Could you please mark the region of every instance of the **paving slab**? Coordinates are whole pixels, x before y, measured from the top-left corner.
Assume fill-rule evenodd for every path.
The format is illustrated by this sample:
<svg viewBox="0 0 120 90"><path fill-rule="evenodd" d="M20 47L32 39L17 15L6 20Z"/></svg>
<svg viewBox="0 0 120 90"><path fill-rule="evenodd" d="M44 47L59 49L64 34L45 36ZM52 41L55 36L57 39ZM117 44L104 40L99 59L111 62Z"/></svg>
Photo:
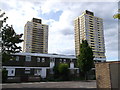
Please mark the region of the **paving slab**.
<svg viewBox="0 0 120 90"><path fill-rule="evenodd" d="M94 80L90 80L92 81L71 81L57 82L40 82L26 83L8 83L2 84L2 88L96 88L96 81Z"/></svg>

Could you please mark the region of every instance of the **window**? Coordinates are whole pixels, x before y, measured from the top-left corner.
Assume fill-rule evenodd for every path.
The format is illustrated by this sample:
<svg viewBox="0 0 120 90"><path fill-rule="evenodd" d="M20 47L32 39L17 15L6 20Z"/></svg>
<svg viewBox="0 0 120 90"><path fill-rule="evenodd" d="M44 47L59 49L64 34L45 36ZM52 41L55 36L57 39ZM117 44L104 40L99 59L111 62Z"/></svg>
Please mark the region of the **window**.
<svg viewBox="0 0 120 90"><path fill-rule="evenodd" d="M12 74L15 72L12 70L11 73Z"/></svg>
<svg viewBox="0 0 120 90"><path fill-rule="evenodd" d="M66 59L64 59L64 63L66 63Z"/></svg>
<svg viewBox="0 0 120 90"><path fill-rule="evenodd" d="M26 56L26 61L31 61L31 56Z"/></svg>
<svg viewBox="0 0 120 90"><path fill-rule="evenodd" d="M12 57L10 60L11 61L13 61Z"/></svg>
<svg viewBox="0 0 120 90"><path fill-rule="evenodd" d="M19 56L16 56L16 61L19 61Z"/></svg>
<svg viewBox="0 0 120 90"><path fill-rule="evenodd" d="M34 75L38 76L41 75L41 69L35 69L34 71Z"/></svg>
<svg viewBox="0 0 120 90"><path fill-rule="evenodd" d="M52 62L53 58L51 56L50 58L50 62Z"/></svg>
<svg viewBox="0 0 120 90"><path fill-rule="evenodd" d="M42 58L42 62L45 62L45 58Z"/></svg>
<svg viewBox="0 0 120 90"><path fill-rule="evenodd" d="M30 74L30 68L25 68L25 74Z"/></svg>
<svg viewBox="0 0 120 90"><path fill-rule="evenodd" d="M15 69L5 69L8 70L8 76L15 76Z"/></svg>
<svg viewBox="0 0 120 90"><path fill-rule="evenodd" d="M40 58L38 56L37 61L38 62L40 62Z"/></svg>
<svg viewBox="0 0 120 90"><path fill-rule="evenodd" d="M60 59L60 63L62 63L62 59Z"/></svg>
<svg viewBox="0 0 120 90"><path fill-rule="evenodd" d="M55 58L53 58L53 62L55 62Z"/></svg>

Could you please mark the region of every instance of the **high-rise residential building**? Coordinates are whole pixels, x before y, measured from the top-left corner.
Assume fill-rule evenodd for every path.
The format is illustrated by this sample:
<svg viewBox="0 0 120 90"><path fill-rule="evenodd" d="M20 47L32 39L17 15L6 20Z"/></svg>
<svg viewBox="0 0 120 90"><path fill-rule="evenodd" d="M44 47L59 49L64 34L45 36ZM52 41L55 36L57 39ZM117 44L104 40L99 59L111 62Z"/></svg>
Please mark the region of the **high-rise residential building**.
<svg viewBox="0 0 120 90"><path fill-rule="evenodd" d="M80 54L80 45L82 42L82 40L87 40L90 47L92 48L94 56L95 57L94 60L101 60L105 61L106 60L105 51L104 37L103 30L103 19L98 17L94 16L94 13L87 10L86 10L81 14L83 15L81 15L76 18L75 18L74 22L75 38L75 50L76 56Z"/></svg>
<svg viewBox="0 0 120 90"><path fill-rule="evenodd" d="M42 20L41 19L33 18L32 21L29 21L25 24L24 29L24 41L23 48L23 52L36 53L48 53L48 25L42 24Z"/></svg>

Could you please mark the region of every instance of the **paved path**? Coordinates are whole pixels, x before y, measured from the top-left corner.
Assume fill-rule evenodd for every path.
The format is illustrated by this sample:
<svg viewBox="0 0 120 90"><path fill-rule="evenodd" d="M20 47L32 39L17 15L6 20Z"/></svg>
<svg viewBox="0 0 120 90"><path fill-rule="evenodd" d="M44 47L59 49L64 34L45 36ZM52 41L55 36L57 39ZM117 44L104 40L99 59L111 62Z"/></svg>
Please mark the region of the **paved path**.
<svg viewBox="0 0 120 90"><path fill-rule="evenodd" d="M86 81L88 82L84 81L67 81L63 82L41 82L27 83L16 83L4 84L3 83L2 88L96 88L96 81Z"/></svg>

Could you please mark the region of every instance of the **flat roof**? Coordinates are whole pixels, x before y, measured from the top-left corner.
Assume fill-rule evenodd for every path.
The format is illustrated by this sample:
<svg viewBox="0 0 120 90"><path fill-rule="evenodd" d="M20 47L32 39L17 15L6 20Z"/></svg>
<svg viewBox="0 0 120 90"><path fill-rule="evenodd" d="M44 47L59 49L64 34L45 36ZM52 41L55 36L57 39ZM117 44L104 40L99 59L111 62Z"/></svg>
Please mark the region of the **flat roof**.
<svg viewBox="0 0 120 90"><path fill-rule="evenodd" d="M55 54L49 54L37 53L27 53L21 52L23 53L16 53L12 55L18 55L27 56L25 55L33 56L37 56L48 57L61 58L67 58L76 59L76 56L74 55L67 55Z"/></svg>

